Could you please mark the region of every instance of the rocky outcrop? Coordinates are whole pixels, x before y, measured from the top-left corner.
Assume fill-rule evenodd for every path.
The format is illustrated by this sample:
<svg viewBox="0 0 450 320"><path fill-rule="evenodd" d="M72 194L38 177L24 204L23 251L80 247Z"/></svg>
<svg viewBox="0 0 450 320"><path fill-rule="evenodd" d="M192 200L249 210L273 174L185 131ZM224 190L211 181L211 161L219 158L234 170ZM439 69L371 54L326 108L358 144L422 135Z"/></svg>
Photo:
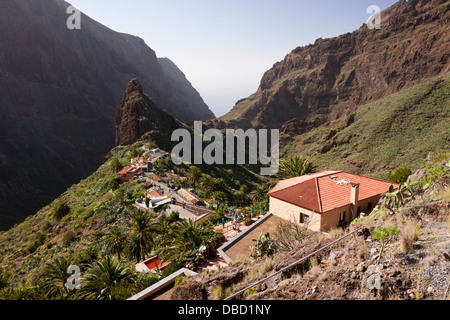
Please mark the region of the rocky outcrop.
<svg viewBox="0 0 450 320"><path fill-rule="evenodd" d="M153 140L162 147L161 140L171 136L172 132L182 125L177 120L168 113L157 108L156 103L148 96L144 94L142 87L138 79L132 79L128 85L123 98L116 110L116 133L115 142L117 146L122 145L130 145L137 141L145 135L147 139Z"/></svg>
<svg viewBox="0 0 450 320"><path fill-rule="evenodd" d="M181 121L210 119L213 115L200 96L185 78L173 76L177 69L174 65L169 66L158 60L155 52L138 37L115 32L82 14L80 30L69 30L66 26L70 15L65 12L69 4L61 0L2 0L0 14L0 136L0 152L4 157L0 166L0 216L9 217L6 225L0 221L0 230L11 226L39 209L74 183L90 175L100 165L103 158L114 145L115 123L115 109L121 100L124 88L131 78L138 78L158 107L172 114Z"/></svg>
<svg viewBox="0 0 450 320"><path fill-rule="evenodd" d="M264 74L258 91L251 96L238 102L230 112L219 119L227 123L227 127L256 128L270 128L277 129L291 127L296 132L302 132L291 120L308 121L319 119L321 124L348 115L359 106L374 101L408 87L449 71L450 36L448 30L450 4L443 0L414 0L412 1L400 1L382 12L382 24L380 30L371 30L365 25L353 32L329 39L318 39L314 44L297 48L287 55L283 61L277 63ZM307 131L307 123L300 125Z"/></svg>

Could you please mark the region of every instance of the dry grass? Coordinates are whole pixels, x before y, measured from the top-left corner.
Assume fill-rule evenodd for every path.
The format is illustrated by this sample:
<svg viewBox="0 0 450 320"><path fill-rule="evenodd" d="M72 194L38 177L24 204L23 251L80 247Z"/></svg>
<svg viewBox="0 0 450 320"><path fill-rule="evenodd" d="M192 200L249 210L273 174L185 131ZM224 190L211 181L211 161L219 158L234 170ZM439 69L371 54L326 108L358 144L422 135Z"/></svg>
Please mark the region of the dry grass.
<svg viewBox="0 0 450 320"><path fill-rule="evenodd" d="M322 270L320 266L318 265L317 265L313 267L308 271L308 273L312 278L316 278L320 275Z"/></svg>
<svg viewBox="0 0 450 320"><path fill-rule="evenodd" d="M218 283L212 290L210 298L213 300L222 300L226 298L232 294L232 287L226 287L224 286L220 283Z"/></svg>
<svg viewBox="0 0 450 320"><path fill-rule="evenodd" d="M332 229L327 233L330 235L331 239L336 239L345 235L346 233L346 231L342 228L336 227Z"/></svg>
<svg viewBox="0 0 450 320"><path fill-rule="evenodd" d="M402 231L400 237L401 246L404 251L407 251L412 249L414 243L419 240L421 233L420 223L415 219L409 219L405 221L405 225L402 229Z"/></svg>
<svg viewBox="0 0 450 320"><path fill-rule="evenodd" d="M427 254L425 258L423 259L423 263L425 267L430 267L434 265L435 263L439 262L439 254L435 252L430 253L432 254Z"/></svg>
<svg viewBox="0 0 450 320"><path fill-rule="evenodd" d="M366 241L362 238L360 238L358 243L357 250L357 254L361 262L366 260L369 256L369 249L368 249Z"/></svg>
<svg viewBox="0 0 450 320"><path fill-rule="evenodd" d="M449 234L450 232L450 216L449 216L447 222L447 226Z"/></svg>
<svg viewBox="0 0 450 320"><path fill-rule="evenodd" d="M275 261L274 258L272 258L268 257L264 259L253 264L253 265L248 271L245 277L243 282L246 283L250 283L259 278L272 271L275 265Z"/></svg>

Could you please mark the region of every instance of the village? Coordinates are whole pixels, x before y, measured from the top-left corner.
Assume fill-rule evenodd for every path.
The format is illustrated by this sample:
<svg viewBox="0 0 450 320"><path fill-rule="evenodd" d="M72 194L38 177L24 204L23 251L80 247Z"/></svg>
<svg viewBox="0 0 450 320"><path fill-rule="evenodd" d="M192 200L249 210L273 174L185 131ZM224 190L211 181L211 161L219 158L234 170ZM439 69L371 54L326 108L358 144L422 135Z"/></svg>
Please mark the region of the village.
<svg viewBox="0 0 450 320"><path fill-rule="evenodd" d="M217 251L217 255L198 268L196 272L183 268L133 296L128 300L159 300L170 299L170 295L174 288L174 282L179 277L195 275L205 270L211 272L226 267L236 261L248 257L255 239L260 235L272 232L281 221L290 221L296 223L312 233L320 232L325 233L333 228L347 226L354 220L369 214L378 203L383 193L398 188L397 184L381 180L340 171L323 171L280 181L269 192L269 210L263 210L262 204L257 208L251 207L251 223L242 219L242 209L226 210L221 224L214 227L214 231L223 233L226 241ZM131 158L130 165L117 173L117 177L123 182L137 178L145 192L145 197L137 200L134 205L138 209L147 211L157 215L176 212L180 220L193 220L196 225L216 213L217 205L213 206L198 196L189 188L184 188L176 183L188 179L173 172L165 172L165 175L157 175L152 168L156 160L168 157L168 153L159 149L149 149L140 157ZM136 264L136 271L143 273L159 273L169 265L171 261L162 261L157 255ZM198 249L199 255L207 248L201 245Z"/></svg>

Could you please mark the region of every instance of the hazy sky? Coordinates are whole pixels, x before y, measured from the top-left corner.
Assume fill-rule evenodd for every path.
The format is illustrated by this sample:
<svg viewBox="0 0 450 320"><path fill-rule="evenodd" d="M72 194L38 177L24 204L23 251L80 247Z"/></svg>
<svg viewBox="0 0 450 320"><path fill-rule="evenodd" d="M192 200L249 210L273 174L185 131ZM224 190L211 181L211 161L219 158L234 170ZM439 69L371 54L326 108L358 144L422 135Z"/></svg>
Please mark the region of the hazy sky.
<svg viewBox="0 0 450 320"><path fill-rule="evenodd" d="M148 46L155 50L158 57L168 57L184 72L188 79L199 92L216 116L221 116L230 110L237 101L250 95L256 91L264 72L271 68L273 64L284 59L285 55L297 47L313 43L318 38L332 37L356 30L370 17L366 9L372 4L384 9L398 1L391 0L328 0L314 1L292 0L111 0L66 0L95 20L114 30L138 36L144 40Z"/></svg>

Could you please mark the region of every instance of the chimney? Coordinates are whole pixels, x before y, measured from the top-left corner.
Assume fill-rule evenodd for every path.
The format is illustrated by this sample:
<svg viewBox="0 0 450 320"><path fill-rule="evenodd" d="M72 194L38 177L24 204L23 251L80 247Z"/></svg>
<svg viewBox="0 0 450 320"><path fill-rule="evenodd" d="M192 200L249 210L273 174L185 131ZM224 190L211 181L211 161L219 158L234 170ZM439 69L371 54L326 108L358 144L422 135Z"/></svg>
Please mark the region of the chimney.
<svg viewBox="0 0 450 320"><path fill-rule="evenodd" d="M356 208L358 207L359 195L359 188L360 184L358 183L352 183L351 186L351 197L350 201L354 206L354 208Z"/></svg>

